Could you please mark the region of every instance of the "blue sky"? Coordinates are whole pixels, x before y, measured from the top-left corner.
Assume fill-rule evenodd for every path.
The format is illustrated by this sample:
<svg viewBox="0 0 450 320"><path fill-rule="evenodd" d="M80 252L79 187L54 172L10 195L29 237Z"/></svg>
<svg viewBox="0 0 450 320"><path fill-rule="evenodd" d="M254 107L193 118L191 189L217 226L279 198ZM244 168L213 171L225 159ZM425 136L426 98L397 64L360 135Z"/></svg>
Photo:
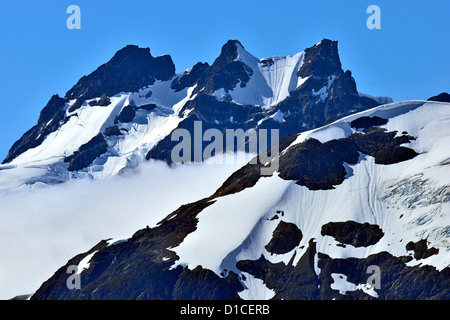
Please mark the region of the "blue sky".
<svg viewBox="0 0 450 320"><path fill-rule="evenodd" d="M53 94L63 96L79 79L110 59L116 51L129 43L151 48L152 55L170 54L178 71L182 71L199 61L212 63L219 53L222 45L229 39L238 39L250 53L258 57L295 54L325 38L339 41L339 50L343 69L352 71L359 91L376 95L391 96L394 100L423 99L450 89L450 66L449 60L450 20L448 16L450 5L448 0L409 1L403 0L348 0L344 1L260 0L74 0L16 0L3 3L0 13L0 159L4 159L11 145L26 131L36 123L40 112ZM66 28L67 7L74 4L81 8L81 30L70 30ZM367 7L374 4L381 8L381 30L370 30L366 27Z"/></svg>

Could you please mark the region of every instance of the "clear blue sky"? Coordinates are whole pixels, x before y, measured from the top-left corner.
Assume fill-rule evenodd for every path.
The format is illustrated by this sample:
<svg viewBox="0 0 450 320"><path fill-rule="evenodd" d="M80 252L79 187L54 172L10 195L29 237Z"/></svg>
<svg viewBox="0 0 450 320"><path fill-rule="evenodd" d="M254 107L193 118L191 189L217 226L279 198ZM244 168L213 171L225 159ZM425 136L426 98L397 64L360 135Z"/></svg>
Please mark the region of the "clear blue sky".
<svg viewBox="0 0 450 320"><path fill-rule="evenodd" d="M352 70L359 91L376 95L391 96L394 100L423 99L450 89L450 36L450 0L417 1L413 0L348 0L344 1L296 0L60 0L15 0L3 2L0 11L0 135L0 159L3 160L13 142L36 123L41 110L53 94L65 95L81 76L88 74L110 59L116 51L128 44L150 47L153 55L170 54L175 63L177 71L182 71L199 61L212 63L219 53L222 45L229 39L239 39L249 52L258 57L295 54L325 38L339 41L339 50L343 68ZM366 27L367 7L373 3L381 8L381 30L370 30ZM70 30L66 28L67 7L74 4L81 8L81 30Z"/></svg>

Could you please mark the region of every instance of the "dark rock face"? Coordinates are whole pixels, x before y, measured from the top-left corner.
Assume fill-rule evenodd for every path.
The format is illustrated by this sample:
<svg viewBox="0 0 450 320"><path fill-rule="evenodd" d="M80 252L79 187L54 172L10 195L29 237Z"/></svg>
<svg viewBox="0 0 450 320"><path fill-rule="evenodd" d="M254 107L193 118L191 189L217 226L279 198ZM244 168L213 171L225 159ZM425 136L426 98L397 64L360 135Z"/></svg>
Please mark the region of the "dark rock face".
<svg viewBox="0 0 450 320"><path fill-rule="evenodd" d="M40 145L47 135L53 132L59 128L60 122L64 119L65 113L64 108L67 100L56 95L54 95L40 113L40 116L37 124L25 133L19 140L14 143L3 163L7 163L11 161L19 155L29 149Z"/></svg>
<svg viewBox="0 0 450 320"><path fill-rule="evenodd" d="M381 118L376 116L375 116L373 117L361 117L357 119L354 120L350 123L351 127L358 129L367 129L371 128L375 126L378 126L386 124L389 120Z"/></svg>
<svg viewBox="0 0 450 320"><path fill-rule="evenodd" d="M436 96L431 97L428 99L426 100L431 101L448 102L450 102L450 94L446 93L448 92L443 92Z"/></svg>
<svg viewBox="0 0 450 320"><path fill-rule="evenodd" d="M299 76L303 78L311 75L313 77L324 77L335 74L336 76L341 70L341 63L338 54L337 45L337 41L333 41L325 39L319 43L310 48L306 49L305 52L304 62L301 68L298 73Z"/></svg>
<svg viewBox="0 0 450 320"><path fill-rule="evenodd" d="M405 263L409 261L408 257L396 257L386 252L375 254L363 259L354 258L334 259L325 254L316 251L315 241L310 240L308 249L295 266L291 260L288 265L281 263L272 263L262 256L257 260L242 260L237 263L238 269L264 281L267 287L275 291L273 299L298 300L323 299L328 300L334 299L341 300L370 300L375 299L386 300L421 300L430 299L445 300L450 298L450 294L446 288L450 283L450 267L439 272L434 267L426 266L408 267ZM348 278L345 280L356 285L369 283L369 266L378 266L380 271L380 289L374 289L378 297L374 297L361 290L349 291L342 293L332 287L334 280L330 274L343 274ZM320 270L319 274L315 274L314 261L316 255L318 262L317 266Z"/></svg>
<svg viewBox="0 0 450 320"><path fill-rule="evenodd" d="M279 103L278 108L286 115L285 120L280 126L280 137L298 133L299 129L308 130L316 128L353 113L379 105L374 99L359 96L355 82L350 71L343 71L342 69L337 47L337 42L325 39L318 44L305 50L305 55L303 64L298 73L300 77L304 78L308 77L302 85L292 92L290 96L283 101Z"/></svg>
<svg viewBox="0 0 450 320"><path fill-rule="evenodd" d="M396 132L386 132L385 129L376 128L364 133L357 133L343 139L331 140L323 143L313 138L292 146L279 157L279 177L286 180L294 180L298 184L307 187L311 190L326 190L331 189L343 182L348 174L343 163L357 164L360 152L374 157L377 164L393 164L411 159L417 155L416 151L399 145L412 141L414 137L404 135L396 137ZM216 191L215 195L224 195L240 191L246 188L255 185L261 176L261 166L259 159L255 164L247 164L230 176L224 184ZM279 140L280 151L284 150L295 140L296 136L292 135Z"/></svg>
<svg viewBox="0 0 450 320"><path fill-rule="evenodd" d="M300 144L292 147L280 158L280 172L279 176L283 179L288 180L297 180L297 184L305 186L312 190L325 189L331 189L335 185L342 183L346 175L346 171L341 158L327 146L315 139L311 138Z"/></svg>
<svg viewBox="0 0 450 320"><path fill-rule="evenodd" d="M153 83L157 80L167 80L174 76L175 72L175 67L170 56L163 56L155 58L151 55L149 48L140 48L133 45L129 45L115 53L112 59L87 76L83 76L74 87L67 92L66 97L72 99L82 97L84 100L102 96L103 95L112 96L120 92L133 92Z"/></svg>
<svg viewBox="0 0 450 320"><path fill-rule="evenodd" d="M108 137L109 136L118 136L123 134L121 132L117 125L113 125L115 126L107 127L104 131L104 135Z"/></svg>
<svg viewBox="0 0 450 320"><path fill-rule="evenodd" d="M118 116L118 118L117 118L120 122L125 123L131 122L135 116L136 112L136 108L134 106L130 105L124 107Z"/></svg>
<svg viewBox="0 0 450 320"><path fill-rule="evenodd" d="M411 159L418 154L413 150L399 145L410 142L414 137L404 135L396 137L397 132L387 132L383 129L376 128L364 133L355 133L344 139L335 140L331 140L323 144L317 140L312 138L291 147L287 151L280 159L280 177L287 180L297 180L297 184L305 186L312 190L324 189L322 190L330 189L343 182L347 173L343 163L356 164L358 160L359 155L358 151L374 157L377 164L393 164Z"/></svg>
<svg viewBox="0 0 450 320"><path fill-rule="evenodd" d="M415 242L415 243L411 241L407 243L406 248L408 250L413 250L414 252L414 257L416 260L425 259L433 255L438 254L439 250L439 249L433 247L429 248L428 247L427 242L424 238L419 241Z"/></svg>
<svg viewBox="0 0 450 320"><path fill-rule="evenodd" d="M69 163L68 171L75 171L83 169L90 165L96 158L107 151L107 143L103 135L100 133L84 145L80 146L79 150L74 152L74 154L70 156L65 158L64 161Z"/></svg>
<svg viewBox="0 0 450 320"><path fill-rule="evenodd" d="M292 250L299 245L302 238L302 232L298 229L296 225L292 223L287 223L281 220L273 233L271 241L265 246L266 250L271 253L278 254L283 254L288 252Z"/></svg>
<svg viewBox="0 0 450 320"><path fill-rule="evenodd" d="M237 46L243 47L239 41L235 40L229 40L222 48L219 56L211 66L207 63L197 63L192 69L173 81L171 86L176 92L188 87L198 84L193 93L199 93L201 90L203 94L211 94L216 90L222 88L228 90L232 90L239 81L243 87L253 73L253 70L248 66L236 60L238 55Z"/></svg>
<svg viewBox="0 0 450 320"><path fill-rule="evenodd" d="M107 95L103 95L97 100L93 100L89 102L89 105L92 106L107 106L111 103L109 97L105 96Z"/></svg>
<svg viewBox="0 0 450 320"><path fill-rule="evenodd" d="M259 107L251 106L243 106L235 104L231 102L223 101L218 101L215 97L207 95L200 95L195 99L187 102L182 111L193 109L196 111L192 113L178 125L177 129L186 129L191 133L191 137L194 137L194 131L195 121L202 121L202 133L209 129L218 129L225 135L227 129L241 129L245 131L256 126L255 122L263 116L255 114L262 112ZM172 149L180 142L171 140L171 133L158 143L154 148L150 149L146 156L146 159L154 159L166 161L168 164L172 164L171 153ZM191 161L194 162L194 144L192 139ZM202 141L202 151L211 142ZM226 142L224 138L223 150L226 150ZM234 150L238 150L239 145L235 144ZM229 120L233 117L233 123ZM254 119L249 122L248 119Z"/></svg>
<svg viewBox="0 0 450 320"><path fill-rule="evenodd" d="M326 224L322 226L321 233L323 235L328 235L333 237L341 243L351 245L355 247L365 247L376 244L383 236L384 234L379 226L366 223L361 224L354 221L347 221L345 222L331 222Z"/></svg>
<svg viewBox="0 0 450 320"><path fill-rule="evenodd" d="M198 62L189 72L185 72L182 76L177 78L172 81L171 88L178 92L185 88L194 86L195 84L202 83L206 82L206 76L209 72L210 67L208 63L204 63Z"/></svg>
<svg viewBox="0 0 450 320"><path fill-rule="evenodd" d="M277 263L273 263L267 260L263 255L257 260L244 260L238 261L236 265L239 270L250 274L259 279L263 280L267 287L275 291L275 296L271 299L278 300L284 299L287 300L312 300L320 298L320 293L318 288L320 287L320 280L314 270L314 257L316 254L316 244L311 240L308 248L297 264L293 266L293 258L286 266L283 262Z"/></svg>
<svg viewBox="0 0 450 320"><path fill-rule="evenodd" d="M396 137L397 131L387 133L385 129L375 128L363 134L356 133L351 136L360 151L374 157L377 164L392 164L408 160L413 158L418 154L412 149L401 146L401 144L408 143L415 139L414 137L406 135Z"/></svg>
<svg viewBox="0 0 450 320"><path fill-rule="evenodd" d="M144 104L146 105L141 105L136 108L141 109L145 110L150 111L156 108L157 107L156 104Z"/></svg>
<svg viewBox="0 0 450 320"><path fill-rule="evenodd" d="M80 108L83 104L85 100L81 98L77 98L75 102L72 104L68 110L69 113L70 111L70 113L75 111Z"/></svg>
<svg viewBox="0 0 450 320"><path fill-rule="evenodd" d="M350 291L343 295L339 294L337 290L329 290L330 286L333 281L331 273L344 274L347 276L347 281L356 284L366 284L371 274L368 271L369 266L378 266L380 271L380 282L381 288L376 291L379 300L426 300L430 299L441 300L446 300L450 298L448 287L450 283L450 268L445 268L441 272L430 266L419 266L409 267L404 263L408 262L410 257L396 257L386 252L371 255L364 259L353 258L341 259L333 259L326 255L321 253L318 254L318 266L321 270L321 289L322 297L326 299L376 299L369 295L365 294L362 290Z"/></svg>

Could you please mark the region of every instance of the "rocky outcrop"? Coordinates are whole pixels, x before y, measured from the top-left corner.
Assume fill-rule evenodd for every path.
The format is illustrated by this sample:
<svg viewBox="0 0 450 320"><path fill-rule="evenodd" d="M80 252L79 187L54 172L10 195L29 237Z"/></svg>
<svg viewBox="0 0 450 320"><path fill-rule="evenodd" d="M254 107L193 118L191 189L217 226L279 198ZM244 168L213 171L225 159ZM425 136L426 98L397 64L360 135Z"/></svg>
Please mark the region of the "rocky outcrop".
<svg viewBox="0 0 450 320"><path fill-rule="evenodd" d="M107 143L103 135L100 133L93 138L87 143L80 146L79 150L74 152L73 155L67 157L63 160L69 163L67 171L75 171L80 170L88 166L99 156L107 151Z"/></svg>
<svg viewBox="0 0 450 320"><path fill-rule="evenodd" d="M338 241L343 244L347 244L351 245L355 247L365 247L376 244L383 236L384 234L379 226L367 223L358 223L354 221L346 221L344 222L331 222L323 225L321 230L321 234L325 236L326 235L334 237Z"/></svg>
<svg viewBox="0 0 450 320"><path fill-rule="evenodd" d="M56 95L54 95L43 109L40 114L37 124L29 130L17 141L13 145L10 149L8 154L2 163L8 163L22 153L29 149L40 145L47 135L53 132L59 128L60 122L64 120L65 114L64 108L66 104L67 100Z"/></svg>
<svg viewBox="0 0 450 320"><path fill-rule="evenodd" d="M414 259L418 260L423 259L425 259L431 256L439 253L439 249L433 247L429 248L428 249L428 245L427 240L423 239L420 240L416 242L411 241L407 243L406 248L407 250L411 250L414 251Z"/></svg>
<svg viewBox="0 0 450 320"><path fill-rule="evenodd" d="M157 80L167 80L171 78L175 75L175 67L170 56L162 56L155 58L151 55L149 48L140 48L134 45L128 45L116 53L111 60L101 66L87 76L83 76L74 87L69 90L66 94L67 99L74 99L82 97L84 100L102 96L103 95L112 96L120 92L134 92L148 85L152 84Z"/></svg>
<svg viewBox="0 0 450 320"><path fill-rule="evenodd" d="M446 93L448 92L443 92L439 94L439 95L431 97L428 99L426 100L431 101L448 102L450 102L450 94Z"/></svg>
<svg viewBox="0 0 450 320"><path fill-rule="evenodd" d="M301 231L295 224L282 221L280 221L273 233L270 241L265 247L268 252L275 254L283 254L289 252L298 246L303 237Z"/></svg>

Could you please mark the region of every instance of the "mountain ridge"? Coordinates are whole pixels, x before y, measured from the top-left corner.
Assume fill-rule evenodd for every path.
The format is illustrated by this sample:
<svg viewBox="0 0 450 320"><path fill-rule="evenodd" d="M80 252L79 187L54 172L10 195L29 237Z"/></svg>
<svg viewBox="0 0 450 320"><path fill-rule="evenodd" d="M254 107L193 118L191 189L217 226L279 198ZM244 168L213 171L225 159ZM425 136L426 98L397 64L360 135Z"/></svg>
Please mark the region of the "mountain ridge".
<svg viewBox="0 0 450 320"><path fill-rule="evenodd" d="M448 113L450 104L442 102L404 101L381 106L348 116L323 127L281 139L280 167L270 176L261 176L261 164L247 164L230 176L212 196L182 206L162 219L156 227L140 229L129 238L100 249L89 260L90 266L80 273L86 283L81 290L72 291L65 289L66 265L60 268L30 299L317 299L448 299L449 264L448 257L448 185L443 174L449 167L441 161L449 157L439 148L448 140ZM291 171L293 167L305 165L305 159L316 159L311 165L320 164L321 145L327 145L332 154L323 153L324 159L331 159L335 153L344 160L345 179L317 188L298 181L318 181L315 177L322 169ZM395 149L388 141L415 152L406 157L401 156L388 162L376 160L382 152ZM366 283L371 265L381 269L380 288ZM330 165L325 175L331 178L338 170ZM356 160L347 144L355 142ZM356 140L363 138L369 140L368 147ZM307 152L308 157L292 156L292 152L300 154ZM283 174L287 169L296 174ZM379 133L385 138L378 141Z"/></svg>
<svg viewBox="0 0 450 320"><path fill-rule="evenodd" d="M171 132L182 127L193 134L195 121L202 120L204 130L213 128L224 132L228 129L277 129L282 137L314 128L341 117L380 104L375 97L359 94L350 71L342 71L336 41L325 39L312 47L293 56L278 56L259 59L248 53L238 40L229 40L222 48L220 54L211 65L200 62L190 69L176 74L173 62L169 55L153 58L149 48L140 48L135 45L128 45L120 50L107 62L88 75L83 77L67 92L65 97L53 96L41 113L38 123L13 144L3 164L24 172L22 182L26 185L40 181L45 183L83 177L104 178L133 170L138 162L148 159L163 160L171 165L171 151L175 144L171 139ZM70 164L75 154L86 154L85 160L76 166ZM42 169L43 175L26 177L37 165ZM90 146L88 155L81 150L86 144ZM85 131L78 127L90 128Z"/></svg>

